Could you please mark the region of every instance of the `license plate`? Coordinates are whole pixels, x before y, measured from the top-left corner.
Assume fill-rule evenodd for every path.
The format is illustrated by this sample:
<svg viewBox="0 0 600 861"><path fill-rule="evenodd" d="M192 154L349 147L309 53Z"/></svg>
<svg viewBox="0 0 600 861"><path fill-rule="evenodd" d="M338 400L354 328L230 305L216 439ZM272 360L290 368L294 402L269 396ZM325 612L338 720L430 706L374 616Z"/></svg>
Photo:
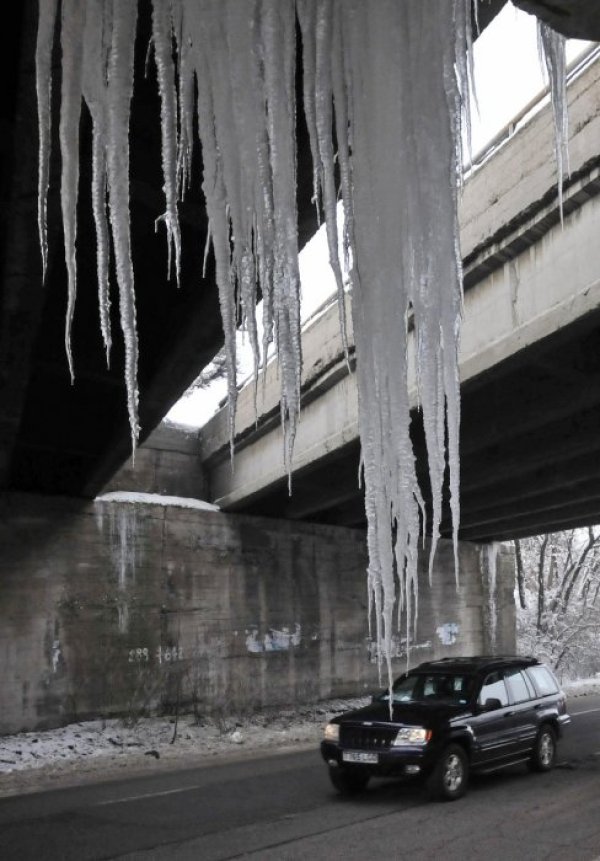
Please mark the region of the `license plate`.
<svg viewBox="0 0 600 861"><path fill-rule="evenodd" d="M345 762L359 763L378 764L378 754L374 753L358 751L343 751L342 757Z"/></svg>

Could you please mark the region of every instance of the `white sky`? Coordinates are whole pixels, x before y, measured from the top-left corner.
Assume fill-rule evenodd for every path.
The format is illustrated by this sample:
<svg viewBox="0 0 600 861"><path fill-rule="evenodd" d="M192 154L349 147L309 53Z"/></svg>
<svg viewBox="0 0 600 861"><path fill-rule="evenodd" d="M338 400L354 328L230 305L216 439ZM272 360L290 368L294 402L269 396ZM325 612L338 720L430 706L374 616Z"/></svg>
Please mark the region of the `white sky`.
<svg viewBox="0 0 600 861"><path fill-rule="evenodd" d="M473 105L472 130L472 152L474 156L530 102L545 87L538 55L536 21L534 17L524 13L507 3L495 20L476 41L474 48L474 71L479 113ZM329 267L325 231L323 226L300 254L300 271L302 286L302 319L306 320L335 290L335 283ZM175 404L166 417L169 421L193 427L200 427L215 413L226 394L226 380L218 380L206 390L198 390ZM238 378L241 382L253 372L250 345L238 334L239 373ZM589 43L571 39L567 45L567 62L571 61L587 47Z"/></svg>

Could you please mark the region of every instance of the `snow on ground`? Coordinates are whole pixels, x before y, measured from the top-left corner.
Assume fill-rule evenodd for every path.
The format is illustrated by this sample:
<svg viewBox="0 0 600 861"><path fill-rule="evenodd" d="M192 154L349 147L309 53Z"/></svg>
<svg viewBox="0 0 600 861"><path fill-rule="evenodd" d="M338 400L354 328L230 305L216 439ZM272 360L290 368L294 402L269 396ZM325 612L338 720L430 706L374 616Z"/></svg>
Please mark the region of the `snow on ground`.
<svg viewBox="0 0 600 861"><path fill-rule="evenodd" d="M119 776L125 768L129 775L165 768L191 767L226 758L245 756L268 751L310 748L317 750L325 723L334 715L367 704L369 699L332 700L309 706L258 713L250 716L215 719L187 714L180 716L175 734L175 719L171 717L141 718L130 728L120 719L85 721L49 731L21 733L0 738L0 796Z"/></svg>
<svg viewBox="0 0 600 861"><path fill-rule="evenodd" d="M562 687L567 694L569 698L571 698L585 695L600 694L600 673L593 678L583 679L562 683Z"/></svg>
<svg viewBox="0 0 600 861"><path fill-rule="evenodd" d="M132 726L126 726L122 719L87 721L52 730L0 737L0 796L120 776L126 768L129 775L161 769L192 767L229 758L284 751L314 748L316 754L324 726L333 715L367 704L368 698L338 699L291 709L270 710L245 717L197 718L190 714L180 715L175 733L174 717L141 718ZM600 693L600 677L563 683L563 687L570 698Z"/></svg>

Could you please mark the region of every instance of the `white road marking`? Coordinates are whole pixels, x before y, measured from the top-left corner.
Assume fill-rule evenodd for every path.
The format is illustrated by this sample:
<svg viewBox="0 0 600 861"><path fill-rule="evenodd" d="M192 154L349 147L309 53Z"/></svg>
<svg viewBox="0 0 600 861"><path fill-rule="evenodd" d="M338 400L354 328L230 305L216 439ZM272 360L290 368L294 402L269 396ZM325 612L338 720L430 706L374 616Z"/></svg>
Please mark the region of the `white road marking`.
<svg viewBox="0 0 600 861"><path fill-rule="evenodd" d="M164 796L181 793L202 788L202 785L191 785L193 786L188 786L161 792L141 794L139 795L122 798L117 798L95 803L93 806L103 806L128 802L144 799Z"/></svg>
<svg viewBox="0 0 600 861"><path fill-rule="evenodd" d="M592 708L594 709L589 709L576 712L570 712L571 718L591 713L595 713L600 712L600 708Z"/></svg>
<svg viewBox="0 0 600 861"><path fill-rule="evenodd" d="M106 801L98 802L92 806L105 806L136 801L139 800L159 797L177 794L202 788L201 784L189 786L155 793L149 793L123 798L111 799ZM569 713L572 718L582 715L600 712L600 708L595 708ZM600 861L600 857L594 860Z"/></svg>

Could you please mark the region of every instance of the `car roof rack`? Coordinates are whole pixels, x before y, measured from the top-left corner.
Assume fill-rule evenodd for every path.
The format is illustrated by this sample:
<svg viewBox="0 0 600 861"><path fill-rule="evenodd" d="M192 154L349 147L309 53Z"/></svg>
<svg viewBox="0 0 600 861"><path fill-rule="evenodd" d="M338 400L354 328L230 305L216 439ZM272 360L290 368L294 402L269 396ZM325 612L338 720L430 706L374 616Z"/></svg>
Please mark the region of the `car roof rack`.
<svg viewBox="0 0 600 861"><path fill-rule="evenodd" d="M487 655L455 656L457 657L448 656L424 662L413 668L413 671L427 668L433 670L451 665L462 666L470 665L474 667L490 665L501 665L506 663L517 662L531 666L539 664L539 660L531 655L503 655Z"/></svg>

